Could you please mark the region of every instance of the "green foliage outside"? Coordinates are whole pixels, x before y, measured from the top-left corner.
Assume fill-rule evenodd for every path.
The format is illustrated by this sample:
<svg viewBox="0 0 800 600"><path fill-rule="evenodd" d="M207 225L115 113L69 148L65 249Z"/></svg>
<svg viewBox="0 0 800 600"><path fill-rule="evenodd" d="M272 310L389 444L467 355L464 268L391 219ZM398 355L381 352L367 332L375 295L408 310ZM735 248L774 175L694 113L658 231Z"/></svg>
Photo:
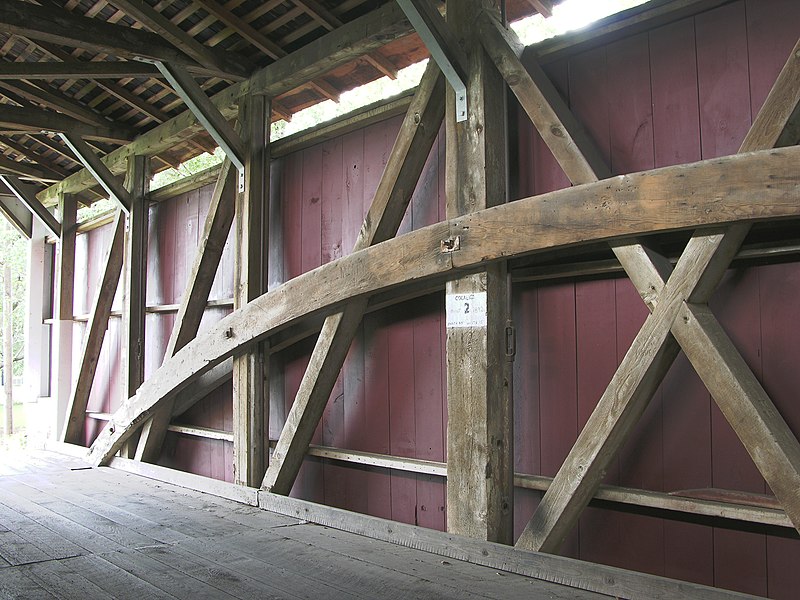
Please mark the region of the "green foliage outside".
<svg viewBox="0 0 800 600"><path fill-rule="evenodd" d="M13 308L12 313L12 342L14 362L14 376L19 378L23 373L25 299L27 280L27 240L3 217L0 221L0 279L2 279L6 264L11 267ZM3 355L4 343L0 343L0 369L5 359ZM3 312L5 308L4 302L0 301L0 324L5 316ZM0 326L0 341L4 332ZM0 289L4 291L5 281Z"/></svg>

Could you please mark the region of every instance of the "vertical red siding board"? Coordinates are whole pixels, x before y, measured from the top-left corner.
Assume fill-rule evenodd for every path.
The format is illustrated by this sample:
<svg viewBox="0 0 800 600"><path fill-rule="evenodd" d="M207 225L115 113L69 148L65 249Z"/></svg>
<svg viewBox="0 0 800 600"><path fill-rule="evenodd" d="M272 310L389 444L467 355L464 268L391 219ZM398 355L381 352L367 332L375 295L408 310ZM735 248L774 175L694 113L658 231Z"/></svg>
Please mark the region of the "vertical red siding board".
<svg viewBox="0 0 800 600"><path fill-rule="evenodd" d="M427 460L444 461L444 439L443 435L442 410L443 402L441 388L443 354L444 350L441 345L440 328L442 297L439 293L415 301L413 325L414 393L416 448L416 457ZM442 478L430 476L419 476L417 483L417 512L419 525L444 531L445 486Z"/></svg>
<svg viewBox="0 0 800 600"><path fill-rule="evenodd" d="M442 388L444 352L441 339L441 326L443 298L439 293L415 301L413 321L415 387L415 400L417 457L430 460L444 461L444 438L443 395ZM437 222L439 217L439 150L436 142L428 158L410 203L412 228L416 229ZM417 481L417 507L418 523L423 526L440 530L445 529L445 484L443 478L430 476L418 476Z"/></svg>
<svg viewBox="0 0 800 600"><path fill-rule="evenodd" d="M385 311L366 315L364 322L364 335L366 351L365 362L365 373L366 421L367 433L365 441L365 450L372 452L390 454L390 445L389 432L390 428L389 383L390 362ZM369 514L391 519L391 479L389 470L381 469L373 469L369 474L366 484L368 505L367 510Z"/></svg>
<svg viewBox="0 0 800 600"><path fill-rule="evenodd" d="M736 152L750 125L751 109L746 23L744 1L739 1L699 15L695 19L697 38L697 56L702 150L704 159ZM766 544L764 535L714 529L714 561L715 585L751 593L766 594ZM717 408L712 406L712 453L713 483L715 487L763 491L764 484L741 444ZM755 341L747 334L751 327L759 327L752 321L757 304L747 309L743 306L746 284L737 286L730 274L715 297L714 309L747 360L750 349L740 345L744 339L750 348ZM734 323L737 318L745 318L745 323ZM739 280L743 275L736 274L735 279ZM729 328L732 323L737 331Z"/></svg>
<svg viewBox="0 0 800 600"><path fill-rule="evenodd" d="M578 428L582 430L617 368L616 327L617 317L615 307L616 297L614 280L601 280L576 284L575 295L577 354L576 371ZM621 548L620 531L622 518L618 513L594 508L587 508L579 522L581 559L613 565L621 565L620 552ZM604 482L611 484L619 484L618 462L614 461L609 470Z"/></svg>
<svg viewBox="0 0 800 600"><path fill-rule="evenodd" d="M800 354L800 337L798 333L796 305L785 300L789 298L796 298L800 292L800 263L759 267L760 300L762 320L763 360L762 384L795 435L800 435L800 407L796 400L797 391L800 387L800 373L797 368L797 358ZM768 537L767 542L768 568L768 593L772 598L794 598L800 585L800 575L796 567L800 562L800 541Z"/></svg>
<svg viewBox="0 0 800 600"><path fill-rule="evenodd" d="M342 257L342 233L343 193L344 185L342 139L338 138L322 143L321 236L321 259L323 264ZM326 406L322 419L322 444L334 447L344 447L344 431L343 380L340 373ZM323 461L324 496L326 504L339 507L345 506L346 502L345 491L342 473L347 467L335 461Z"/></svg>
<svg viewBox="0 0 800 600"><path fill-rule="evenodd" d="M390 361L389 374L390 413L390 453L397 456L414 457L416 450L415 412L414 401L414 386L413 330L404 318L404 306L390 308L391 323L387 323L387 331ZM416 474L393 471L391 475L392 519L408 523L416 523Z"/></svg>
<svg viewBox="0 0 800 600"><path fill-rule="evenodd" d="M652 169L654 165L653 117L649 52L649 40L647 34L639 34L608 45L606 50L608 113L610 140L610 163L613 173L627 173ZM621 450L618 462L620 484L660 491L663 487L662 426L662 404L660 391L657 391L630 440ZM619 553L616 558L630 568L657 574L664 573L663 521L650 517L631 515L616 515L620 533ZM620 361L649 312L628 279L620 279L616 282L618 357Z"/></svg>
<svg viewBox="0 0 800 600"><path fill-rule="evenodd" d="M541 454L541 474L554 477L574 444L578 434L577 391L575 378L576 370L575 287L571 282L544 286L538 290L539 374ZM578 532L576 528L562 547L562 553L569 556L578 556Z"/></svg>
<svg viewBox="0 0 800 600"><path fill-rule="evenodd" d="M667 492L685 489L698 489L712 486L711 411L709 393L682 352L668 373L662 386L664 427L663 432L664 488ZM665 576L713 586L714 579L713 548L713 528L701 525L664 520Z"/></svg>
<svg viewBox="0 0 800 600"><path fill-rule="evenodd" d="M569 95L571 108L576 117L584 126L586 130L595 143L606 163L611 167L611 139L609 111L609 104L612 97L616 98L617 91L609 88L609 69L607 65L606 46L580 53L569 60Z"/></svg>
<svg viewBox="0 0 800 600"><path fill-rule="evenodd" d="M661 167L701 160L700 135L694 20L689 18L650 31L650 58L652 93L655 167Z"/></svg>
<svg viewBox="0 0 800 600"><path fill-rule="evenodd" d="M316 145L303 151L303 169L302 188L301 269L304 273L312 270L320 265L322 260L321 240L322 220L321 200L322 196L323 154L321 145ZM324 486L322 462L316 459L305 461L305 476L307 480L308 492L315 501L323 502L324 496ZM321 421L312 439L313 444L323 444L322 427Z"/></svg>
<svg viewBox="0 0 800 600"><path fill-rule="evenodd" d="M515 472L534 474L541 474L540 451L539 400L539 346L537 300L537 288L534 284L524 283L513 286L513 310L517 344L514 366L513 388L514 400L514 464ZM540 497L540 493L516 488L515 493L514 516L515 538L519 536L534 512Z"/></svg>
<svg viewBox="0 0 800 600"><path fill-rule="evenodd" d="M364 392L362 449L368 451L388 454L390 445L389 434L389 390L388 386L389 368L388 335L383 325L386 321L385 312L365 316L362 329L363 341L363 384ZM377 186L386 164L397 130L387 122L369 128L365 131L364 154L364 214L370 209ZM368 514L391 518L391 480L390 471L386 469L364 469L355 475L365 488L366 504L364 509ZM380 160L369 159L370 154L380 155ZM375 129L381 125L385 128L382 134Z"/></svg>
<svg viewBox="0 0 800 600"><path fill-rule="evenodd" d="M380 153L381 144L376 144L374 132L365 129L347 135L343 141L343 153L345 168L345 203L343 219L343 249L348 254L352 252L364 219L366 198L372 198L376 184L374 171L380 169L381 155L374 156L376 150ZM364 334L362 325L355 335L342 369L343 389L345 448L363 450L366 425L365 394L364 379L365 375ZM361 513L367 512L368 500L364 492L366 471L348 464L343 471L347 508Z"/></svg>
<svg viewBox="0 0 800 600"><path fill-rule="evenodd" d="M751 112L754 118L757 114L800 35L800 4L794 0L747 0L745 4L746 10L748 51L750 67Z"/></svg>
<svg viewBox="0 0 800 600"><path fill-rule="evenodd" d="M695 18L697 42L697 60L702 151L702 159L708 159L736 153L749 128L751 121L747 41L744 2L741 0L701 14Z"/></svg>
<svg viewBox="0 0 800 600"><path fill-rule="evenodd" d="M740 269L728 272L712 300L711 307L733 342L757 377L761 378L761 333L758 272L754 269ZM766 537L762 534L716 529L714 534L715 544L715 585L761 595L766 595ZM717 407L713 405L712 411L713 461L714 487L761 493L766 491L765 482L738 438Z"/></svg>

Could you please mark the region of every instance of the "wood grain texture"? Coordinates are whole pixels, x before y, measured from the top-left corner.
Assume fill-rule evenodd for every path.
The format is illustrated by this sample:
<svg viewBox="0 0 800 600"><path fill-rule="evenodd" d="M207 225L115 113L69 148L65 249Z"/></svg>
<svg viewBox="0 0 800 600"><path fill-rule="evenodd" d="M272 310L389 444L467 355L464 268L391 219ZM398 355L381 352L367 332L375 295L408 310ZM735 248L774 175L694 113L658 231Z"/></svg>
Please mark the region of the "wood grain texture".
<svg viewBox="0 0 800 600"><path fill-rule="evenodd" d="M252 302L191 343L143 386L139 395L125 405L94 445L93 460L103 460L131 426L143 419L162 398L180 390L192 380L242 348L302 318L316 314L343 301L395 286L442 276L453 267L469 269L485 263L568 244L576 244L643 233L738 221L796 216L799 187L795 169L796 149L779 149L631 175L504 205L412 232L407 235L358 252L296 278ZM461 235L461 251L442 256L440 243L454 234ZM708 200L690 197L697 186L716 190L716 198ZM606 215L604 229L597 228L597 215ZM346 289L329 282L349 281L351 285ZM233 329L233 336L224 336L228 328ZM760 190L755 203L753 189ZM295 298L305 299L301 306Z"/></svg>
<svg viewBox="0 0 800 600"><path fill-rule="evenodd" d="M504 543L513 542L513 411L510 393L510 365L506 357L505 332L508 319L507 266L501 262L490 266L484 271L448 281L445 294L486 293L486 326L448 328L446 342L447 370L447 457L449 474L447 490L447 530L457 534ZM455 93L449 89L446 125L446 213L449 219L505 203L506 146L504 89L501 77L480 44L474 18L484 9L499 17L499 6L496 2L473 1L448 3L447 24L467 50L467 119L459 122L455 107Z"/></svg>

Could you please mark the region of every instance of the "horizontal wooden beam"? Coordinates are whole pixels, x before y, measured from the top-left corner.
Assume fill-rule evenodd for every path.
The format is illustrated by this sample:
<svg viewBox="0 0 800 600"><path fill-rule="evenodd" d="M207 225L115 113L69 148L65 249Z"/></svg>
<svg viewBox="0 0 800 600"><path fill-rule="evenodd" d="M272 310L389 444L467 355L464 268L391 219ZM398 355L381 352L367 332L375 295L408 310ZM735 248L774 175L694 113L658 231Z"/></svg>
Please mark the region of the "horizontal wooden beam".
<svg viewBox="0 0 800 600"><path fill-rule="evenodd" d="M59 178L52 172L35 164L27 162L19 162L0 155L0 173L7 173L37 180L44 181L57 181Z"/></svg>
<svg viewBox="0 0 800 600"><path fill-rule="evenodd" d="M396 287L453 276L454 268L465 273L496 261L559 248L647 234L739 222L796 217L800 216L800 174L796 169L800 148L795 147L747 154L633 174L524 199L429 226L336 260L295 278L233 312L164 363L115 414L113 427L106 427L92 446L91 460L98 464L106 462L164 399L169 398L217 364L300 320L333 312L344 303ZM714 197L698 194L697 190L715 189Z"/></svg>
<svg viewBox="0 0 800 600"><path fill-rule="evenodd" d="M234 78L245 77L251 72L253 66L246 57L223 51L206 46L184 31L157 10L142 0L110 0L110 3L166 40L200 65L212 70L222 77Z"/></svg>
<svg viewBox="0 0 800 600"><path fill-rule="evenodd" d="M0 95L5 90L9 90L31 102L39 104L92 126L111 126L113 123L91 109L77 101L68 97L58 90L52 88L48 89L48 84L40 82L41 88L26 81L1 81L0 86Z"/></svg>
<svg viewBox="0 0 800 600"><path fill-rule="evenodd" d="M4 105L0 115L0 127L4 127L36 133L43 131L54 132L69 132L82 137L119 143L125 143L131 139L134 134L132 130L126 127L122 127L110 123L106 126L86 124L56 112L38 109L17 107ZM88 185L74 192L82 191L92 186ZM46 204L52 204L55 202L51 201Z"/></svg>
<svg viewBox="0 0 800 600"><path fill-rule="evenodd" d="M337 67L356 59L373 50L411 33L412 28L396 3L390 2L384 6L344 25L335 31L315 40L296 52L271 64L254 74L250 80L232 85L210 99L226 118L235 118L238 99L249 91L273 98L294 89ZM124 173L129 155L141 154L154 155L170 148L177 142L202 130L198 121L189 110L141 135L136 141L109 154L103 161L114 174ZM81 171L40 193L39 198L46 206L56 202L59 193L78 193L94 185L94 180L88 172Z"/></svg>
<svg viewBox="0 0 800 600"><path fill-rule="evenodd" d="M161 35L110 23L97 19L78 16L66 10L13 1L0 3L0 26L5 32L70 47L89 50L103 54L111 54L133 60L144 58L167 61L199 67L195 61L166 41Z"/></svg>
<svg viewBox="0 0 800 600"><path fill-rule="evenodd" d="M92 62L75 60L68 62L0 62L0 80L33 80L40 79L44 80L73 79L115 79L140 77L155 78L163 77L153 65L139 61L96 61Z"/></svg>

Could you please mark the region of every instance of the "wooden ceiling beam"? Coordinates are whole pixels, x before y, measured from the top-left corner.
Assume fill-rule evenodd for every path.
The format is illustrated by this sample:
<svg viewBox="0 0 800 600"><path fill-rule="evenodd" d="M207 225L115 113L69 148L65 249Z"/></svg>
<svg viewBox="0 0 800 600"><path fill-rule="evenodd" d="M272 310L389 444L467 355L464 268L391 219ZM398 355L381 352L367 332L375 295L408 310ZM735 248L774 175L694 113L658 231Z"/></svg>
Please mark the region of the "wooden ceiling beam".
<svg viewBox="0 0 800 600"><path fill-rule="evenodd" d="M167 121L170 117L164 112L140 96L132 92L120 84L100 80L96 82L97 86L101 88L124 103L160 123Z"/></svg>
<svg viewBox="0 0 800 600"><path fill-rule="evenodd" d="M158 11L140 0L109 0L110 3L161 36L186 55L194 59L198 64L210 67L224 77L236 79L246 77L254 67L246 57L235 55L231 53L214 50L204 45L181 29ZM169 62L177 61L164 58Z"/></svg>
<svg viewBox="0 0 800 600"><path fill-rule="evenodd" d="M51 163L31 149L9 138L1 138L0 144L4 145L20 155L37 164L43 169L50 172L54 176L57 181L69 175L68 171L56 165Z"/></svg>
<svg viewBox="0 0 800 600"><path fill-rule="evenodd" d="M386 44L410 34L413 30L399 7L392 2L344 25L340 28L310 43L305 47L289 56L278 60L257 72L246 82L235 84L215 95L212 100L226 118L232 118L236 115L234 107L239 97L249 90L272 97L285 93ZM112 152L102 160L113 172L120 173L125 170L128 156L136 153L156 154L199 132L201 128L189 110L163 124L139 136L135 142ZM88 172L82 171L40 193L40 199L47 204L54 202L59 192L78 193L94 185L94 180Z"/></svg>
<svg viewBox="0 0 800 600"><path fill-rule="evenodd" d="M160 78L160 74L154 66L140 61L99 61L93 62L73 60L67 62L0 62L0 80L33 80L40 79L44 80L89 79L118 79L132 77L147 77Z"/></svg>
<svg viewBox="0 0 800 600"><path fill-rule="evenodd" d="M34 102L90 125L106 126L112 124L111 122L81 103L68 97L58 90L49 90L44 87L39 87L24 81L13 82L4 80L0 85L0 94L4 90L10 90L29 101Z"/></svg>
<svg viewBox="0 0 800 600"><path fill-rule="evenodd" d="M57 141L52 139L45 134L28 134L29 138L53 152L66 159L71 163L76 165L80 165L79 161L76 160L74 156L71 155L67 148L63 146Z"/></svg>
<svg viewBox="0 0 800 600"><path fill-rule="evenodd" d="M329 10L315 0L294 0L295 4L325 28L331 31L342 26L343 22ZM377 51L369 53L364 56L364 60L368 62L380 72L391 79L397 79L397 68L384 56Z"/></svg>
<svg viewBox="0 0 800 600"><path fill-rule="evenodd" d="M243 38L263 52L272 59L277 59L286 55L286 52L277 44L255 29L247 22L229 10L219 4L214 0L194 0L195 3L199 5L222 22L233 29ZM121 0L111 0L114 2Z"/></svg>
<svg viewBox="0 0 800 600"><path fill-rule="evenodd" d="M41 132L39 131L59 132L70 131L84 137L106 140L117 143L126 143L134 136L133 132L129 129L110 124L103 126L94 126L85 124L67 116L55 112L39 109L19 107L4 106L0 114L0 127L6 127L20 131Z"/></svg>
<svg viewBox="0 0 800 600"><path fill-rule="evenodd" d="M169 43L161 35L131 28L107 23L101 20L77 16L65 10L57 10L20 2L3 2L0 6L0 26L5 32L22 36L39 41L43 41L104 54L110 54L129 59L165 60L184 65L193 70L206 74L221 72L210 63L202 66ZM242 70L240 66L233 74L225 71L221 74L229 77Z"/></svg>
<svg viewBox="0 0 800 600"><path fill-rule="evenodd" d="M54 182L59 181L61 177L53 173L49 172L38 166L28 163L15 161L4 156L0 156L0 173L11 174L41 181Z"/></svg>

